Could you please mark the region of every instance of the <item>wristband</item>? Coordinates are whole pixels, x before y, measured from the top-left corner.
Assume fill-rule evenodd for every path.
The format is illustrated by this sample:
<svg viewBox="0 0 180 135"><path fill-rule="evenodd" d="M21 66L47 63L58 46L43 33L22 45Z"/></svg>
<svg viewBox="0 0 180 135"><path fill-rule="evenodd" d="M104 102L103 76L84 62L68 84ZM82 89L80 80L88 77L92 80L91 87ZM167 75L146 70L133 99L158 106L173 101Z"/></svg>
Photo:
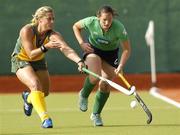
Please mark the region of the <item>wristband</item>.
<svg viewBox="0 0 180 135"><path fill-rule="evenodd" d="M84 60L82 59L78 61L77 64L81 62L85 63L84 62Z"/></svg>
<svg viewBox="0 0 180 135"><path fill-rule="evenodd" d="M40 48L43 53L47 52L48 50L43 44Z"/></svg>

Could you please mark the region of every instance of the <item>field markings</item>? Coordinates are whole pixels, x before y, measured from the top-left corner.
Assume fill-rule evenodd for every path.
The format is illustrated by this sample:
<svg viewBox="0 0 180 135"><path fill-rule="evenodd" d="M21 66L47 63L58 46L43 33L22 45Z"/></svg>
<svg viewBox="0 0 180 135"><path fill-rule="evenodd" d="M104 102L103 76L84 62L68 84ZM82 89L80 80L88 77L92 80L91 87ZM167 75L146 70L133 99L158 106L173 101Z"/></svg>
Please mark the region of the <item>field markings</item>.
<svg viewBox="0 0 180 135"><path fill-rule="evenodd" d="M172 100L172 99L160 94L159 92L158 94L158 88L154 87L153 86L150 90L150 94L155 97L164 101L170 104L176 106L174 107L180 108L180 103L175 101L176 100Z"/></svg>
<svg viewBox="0 0 180 135"><path fill-rule="evenodd" d="M78 108L52 108L48 110L50 111L48 112L79 112ZM105 108L104 111L116 111L129 110L133 110L129 107L113 107L111 108ZM3 109L5 110L0 109L0 113L12 113L10 112L15 113L23 112L23 109L19 109L21 108L17 109ZM174 108L167 106L160 106L162 107L158 106L153 106L155 107L151 107L151 109L156 110L170 110Z"/></svg>

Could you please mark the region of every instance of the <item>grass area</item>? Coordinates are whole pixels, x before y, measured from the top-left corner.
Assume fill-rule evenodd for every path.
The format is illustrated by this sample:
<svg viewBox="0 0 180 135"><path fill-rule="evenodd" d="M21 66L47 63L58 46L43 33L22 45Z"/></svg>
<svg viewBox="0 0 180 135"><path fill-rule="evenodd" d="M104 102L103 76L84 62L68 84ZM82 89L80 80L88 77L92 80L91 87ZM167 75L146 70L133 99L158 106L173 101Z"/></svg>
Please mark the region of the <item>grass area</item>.
<svg viewBox="0 0 180 135"><path fill-rule="evenodd" d="M46 99L49 113L53 119L54 127L53 129L42 129L40 126L40 120L35 111L33 109L33 113L31 117L26 117L23 113L22 107L23 105L21 97L21 94L4 94L0 95L0 135L60 135L58 134L67 135L130 135L171 135L180 135L180 109L174 107L164 102L154 98L146 92L141 92L140 95L144 100L149 107L153 114L153 119L152 124L148 125L146 123L147 118L145 114L139 106L135 109L131 109L129 103L134 99L133 96L128 97L117 92L112 92L102 114L105 127L93 127L92 123L89 118L91 113L94 100L94 93L90 96L89 101L89 110L84 113L79 111L77 105L78 98L77 93L53 93Z"/></svg>

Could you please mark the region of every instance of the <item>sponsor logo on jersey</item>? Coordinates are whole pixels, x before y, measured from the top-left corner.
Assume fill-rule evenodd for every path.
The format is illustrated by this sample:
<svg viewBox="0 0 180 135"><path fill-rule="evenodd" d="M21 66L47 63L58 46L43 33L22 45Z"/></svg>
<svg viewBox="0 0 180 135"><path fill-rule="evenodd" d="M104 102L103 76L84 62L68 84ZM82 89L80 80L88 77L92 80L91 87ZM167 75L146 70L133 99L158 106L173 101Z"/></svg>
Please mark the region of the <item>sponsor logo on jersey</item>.
<svg viewBox="0 0 180 135"><path fill-rule="evenodd" d="M110 41L107 40L102 38L97 38L96 41L101 44L106 44L106 45L110 44Z"/></svg>
<svg viewBox="0 0 180 135"><path fill-rule="evenodd" d="M98 33L97 32L93 32L94 35L98 35Z"/></svg>

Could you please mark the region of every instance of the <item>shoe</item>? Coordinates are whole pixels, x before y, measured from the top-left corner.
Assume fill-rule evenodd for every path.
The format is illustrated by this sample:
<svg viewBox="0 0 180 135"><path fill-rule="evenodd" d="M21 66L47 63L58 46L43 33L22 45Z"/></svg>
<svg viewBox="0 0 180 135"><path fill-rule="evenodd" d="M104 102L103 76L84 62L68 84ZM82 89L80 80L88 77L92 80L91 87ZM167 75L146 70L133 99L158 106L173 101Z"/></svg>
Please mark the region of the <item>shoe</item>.
<svg viewBox="0 0 180 135"><path fill-rule="evenodd" d="M42 124L42 128L53 128L52 120L50 118L45 120L44 120Z"/></svg>
<svg viewBox="0 0 180 135"><path fill-rule="evenodd" d="M103 126L102 118L101 118L100 114L96 114L92 113L90 117L90 119L94 122L94 126Z"/></svg>
<svg viewBox="0 0 180 135"><path fill-rule="evenodd" d="M33 107L33 105L27 102L28 95L31 94L29 92L25 91L22 93L22 97L24 101L24 105L23 109L24 107L24 112L26 116L31 116L32 111Z"/></svg>
<svg viewBox="0 0 180 135"><path fill-rule="evenodd" d="M88 107L88 98L84 98L81 94L81 90L79 93L79 109L83 112L87 111Z"/></svg>

